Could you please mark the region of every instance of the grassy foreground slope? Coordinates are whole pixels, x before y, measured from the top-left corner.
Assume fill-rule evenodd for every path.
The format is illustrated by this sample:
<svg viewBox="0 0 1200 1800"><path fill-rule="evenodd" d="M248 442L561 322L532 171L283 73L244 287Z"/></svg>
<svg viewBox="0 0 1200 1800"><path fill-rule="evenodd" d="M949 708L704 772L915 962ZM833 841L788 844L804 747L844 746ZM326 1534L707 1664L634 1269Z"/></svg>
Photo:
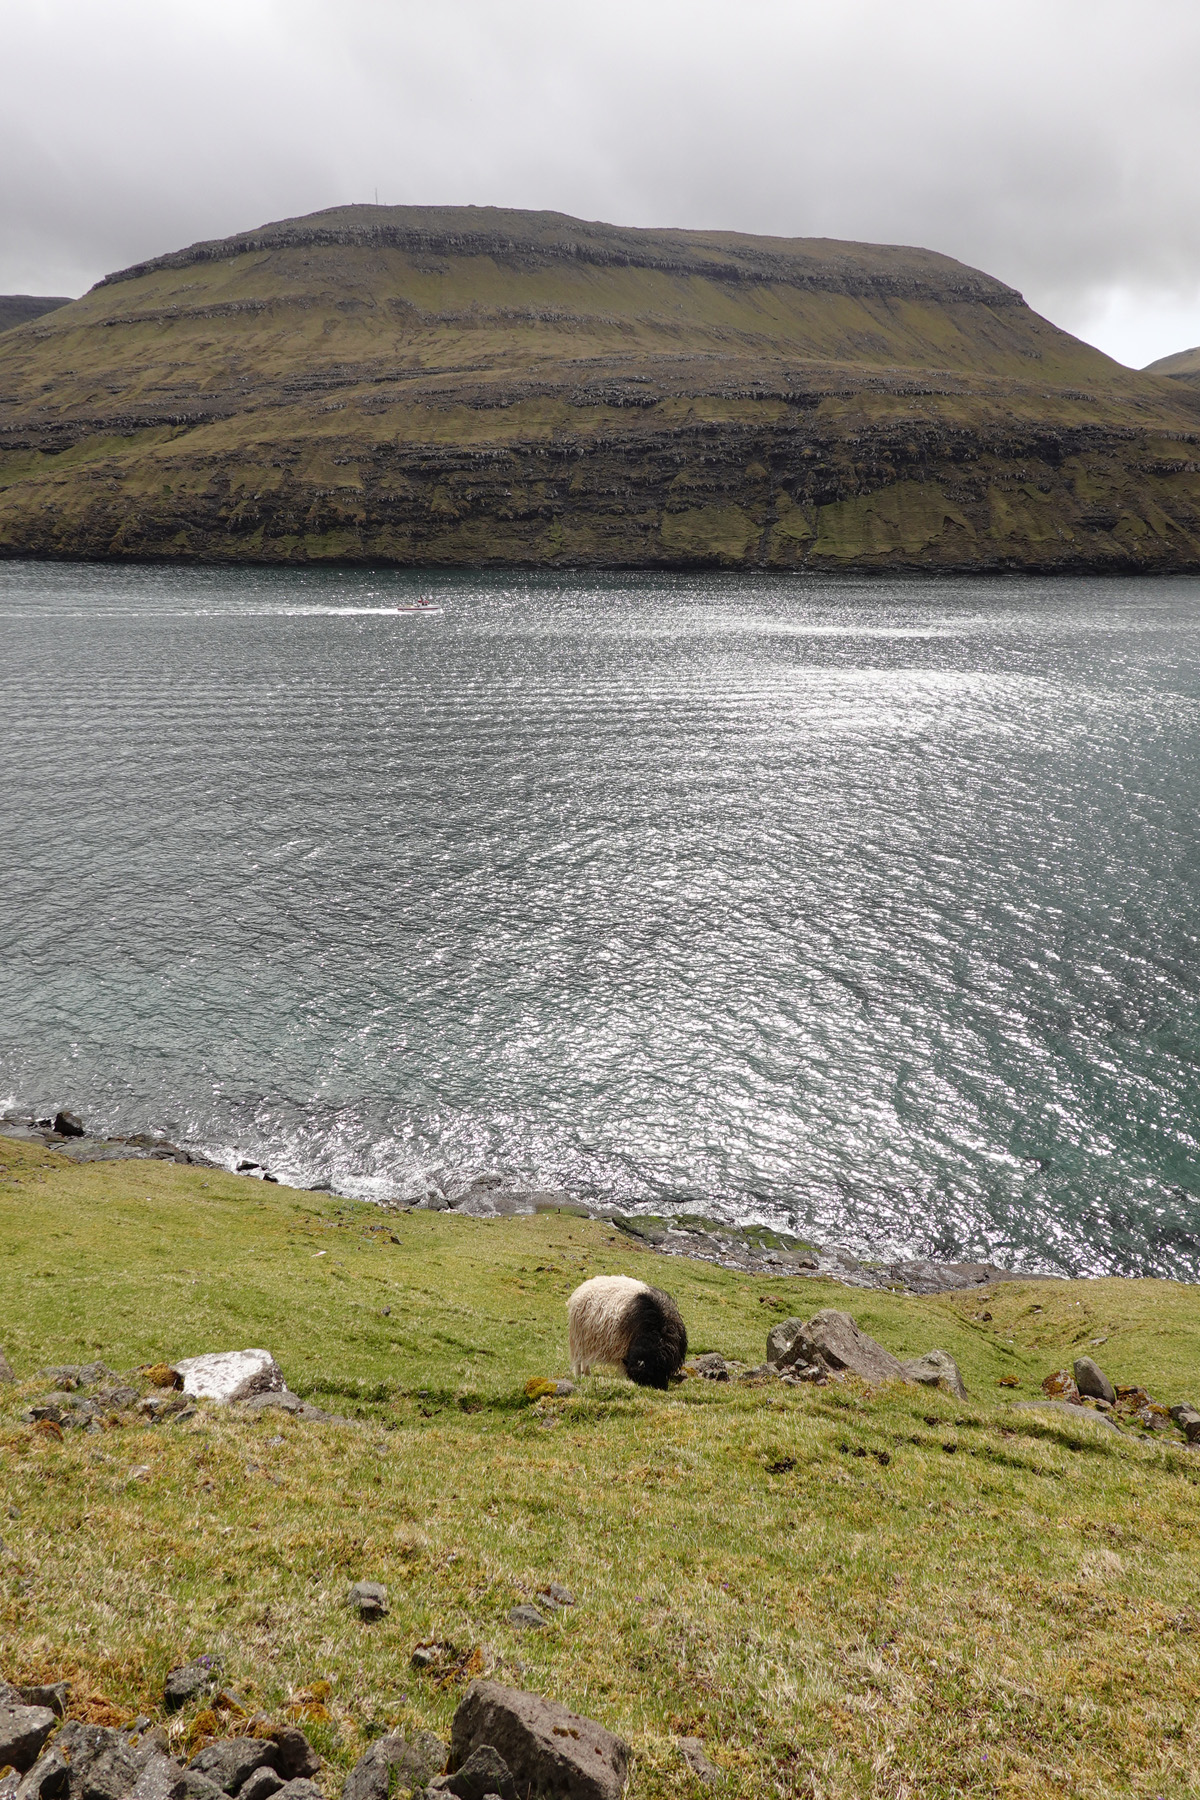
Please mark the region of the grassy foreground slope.
<svg viewBox="0 0 1200 1800"><path fill-rule="evenodd" d="M165 1670L192 1653L217 1653L246 1708L278 1717L296 1708L330 1762L328 1789L373 1733L392 1721L445 1728L460 1691L455 1660L559 1697L626 1734L636 1749L636 1796L693 1796L700 1791L673 1746L680 1735L701 1736L731 1795L1183 1795L1197 1792L1200 1613L1194 1546L1200 1515L1200 1455L1125 1439L1092 1422L1008 1410L1011 1374L1024 1394L1091 1340L1116 1380L1139 1379L1162 1399L1190 1397L1200 1349L1200 1292L1161 1282L1034 1283L934 1299L851 1291L822 1281L781 1283L641 1254L605 1226L556 1214L495 1222L401 1214L155 1162L77 1166L0 1139L0 1315L19 1386L0 1390L0 1638L7 1677L72 1677L78 1709L100 1719L156 1709ZM773 1317L838 1303L899 1354L942 1345L960 1360L972 1397L854 1386L798 1390L692 1381L664 1396L594 1377L567 1400L526 1400L529 1376L564 1372L564 1296L585 1274L633 1268L672 1288L698 1348L756 1360ZM204 1410L186 1422L52 1436L20 1422L42 1365L100 1357L115 1368L249 1343L272 1348L296 1389L360 1422L322 1425ZM516 1634L507 1611L554 1579L578 1596L542 1633ZM362 1577L389 1584L391 1614L371 1628L345 1607L346 1584ZM456 1652L434 1677L409 1667L413 1644L432 1637ZM171 1728L186 1743L206 1727L191 1711Z"/></svg>
<svg viewBox="0 0 1200 1800"><path fill-rule="evenodd" d="M1125 369L1036 316L1010 287L948 258L917 249L699 232L632 230L504 209L346 207L176 252L111 276L77 302L8 335L0 345L0 553L537 565L704 564L779 568L1200 567L1200 407L1189 385Z"/></svg>

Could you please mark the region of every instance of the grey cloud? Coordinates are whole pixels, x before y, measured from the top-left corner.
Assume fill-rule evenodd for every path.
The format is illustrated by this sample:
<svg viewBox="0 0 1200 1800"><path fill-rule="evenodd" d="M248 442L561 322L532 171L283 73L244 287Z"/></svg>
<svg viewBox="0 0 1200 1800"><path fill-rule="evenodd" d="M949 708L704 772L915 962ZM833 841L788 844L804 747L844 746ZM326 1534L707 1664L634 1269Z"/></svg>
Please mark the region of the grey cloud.
<svg viewBox="0 0 1200 1800"><path fill-rule="evenodd" d="M573 6L547 0L180 0L166 7L143 0L33 0L0 24L7 99L0 121L0 291L77 291L111 268L185 242L354 198L541 206L633 224L675 224L924 244L963 258L1020 287L1040 310L1083 333L1103 319L1130 361L1184 346L1153 334L1200 324L1200 159L1194 155L1200 12L1192 0L849 0L625 0Z"/></svg>

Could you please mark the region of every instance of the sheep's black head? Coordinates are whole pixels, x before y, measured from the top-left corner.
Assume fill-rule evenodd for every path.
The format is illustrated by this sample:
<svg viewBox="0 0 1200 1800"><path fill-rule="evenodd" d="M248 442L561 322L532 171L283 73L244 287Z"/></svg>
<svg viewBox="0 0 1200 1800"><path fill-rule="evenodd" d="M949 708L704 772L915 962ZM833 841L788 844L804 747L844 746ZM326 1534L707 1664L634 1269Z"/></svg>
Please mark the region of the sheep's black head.
<svg viewBox="0 0 1200 1800"><path fill-rule="evenodd" d="M635 1298L630 1322L632 1334L623 1363L627 1376L636 1384L666 1391L671 1377L677 1373L687 1355L687 1335L682 1319L672 1299L662 1291L650 1289Z"/></svg>

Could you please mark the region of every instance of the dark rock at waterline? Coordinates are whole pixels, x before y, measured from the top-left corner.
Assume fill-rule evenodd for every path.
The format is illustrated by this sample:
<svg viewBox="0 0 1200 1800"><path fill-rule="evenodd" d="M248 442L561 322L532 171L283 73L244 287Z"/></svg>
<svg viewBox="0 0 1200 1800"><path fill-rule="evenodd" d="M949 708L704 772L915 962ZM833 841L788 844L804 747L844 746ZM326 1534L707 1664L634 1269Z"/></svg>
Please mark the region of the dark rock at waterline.
<svg viewBox="0 0 1200 1800"><path fill-rule="evenodd" d="M421 1787L444 1768L447 1754L445 1745L432 1733L426 1731L413 1734L394 1733L376 1740L364 1753L346 1778L342 1800L387 1800L390 1793Z"/></svg>
<svg viewBox="0 0 1200 1800"><path fill-rule="evenodd" d="M84 1123L74 1111L63 1109L54 1116L53 1127L54 1132L62 1136L78 1138L86 1135Z"/></svg>
<svg viewBox="0 0 1200 1800"><path fill-rule="evenodd" d="M497 1752L511 1771L517 1796L554 1795L559 1800L621 1800L632 1756L628 1745L598 1722L574 1713L560 1703L489 1681L472 1681L454 1716L451 1736L450 1771L463 1767L473 1752L487 1745Z"/></svg>
<svg viewBox="0 0 1200 1800"><path fill-rule="evenodd" d="M34 1766L45 1742L56 1723L56 1715L49 1707L29 1705L7 1701L0 1704L0 1766L8 1764L23 1774Z"/></svg>
<svg viewBox="0 0 1200 1800"><path fill-rule="evenodd" d="M1072 1373L1079 1394L1106 1401L1110 1405L1115 1405L1117 1396L1114 1386L1092 1358L1084 1356L1074 1360Z"/></svg>

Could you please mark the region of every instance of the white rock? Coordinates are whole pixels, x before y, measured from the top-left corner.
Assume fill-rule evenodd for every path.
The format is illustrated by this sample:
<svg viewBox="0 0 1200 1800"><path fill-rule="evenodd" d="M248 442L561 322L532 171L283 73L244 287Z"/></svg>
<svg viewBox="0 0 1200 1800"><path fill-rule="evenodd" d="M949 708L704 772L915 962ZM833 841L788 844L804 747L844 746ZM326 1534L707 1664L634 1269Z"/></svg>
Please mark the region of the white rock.
<svg viewBox="0 0 1200 1800"><path fill-rule="evenodd" d="M246 1350L209 1354L182 1360L173 1365L174 1371L183 1378L183 1392L197 1398L207 1398L223 1405L244 1400L258 1394L282 1391L286 1387L283 1375L271 1354L265 1349Z"/></svg>

